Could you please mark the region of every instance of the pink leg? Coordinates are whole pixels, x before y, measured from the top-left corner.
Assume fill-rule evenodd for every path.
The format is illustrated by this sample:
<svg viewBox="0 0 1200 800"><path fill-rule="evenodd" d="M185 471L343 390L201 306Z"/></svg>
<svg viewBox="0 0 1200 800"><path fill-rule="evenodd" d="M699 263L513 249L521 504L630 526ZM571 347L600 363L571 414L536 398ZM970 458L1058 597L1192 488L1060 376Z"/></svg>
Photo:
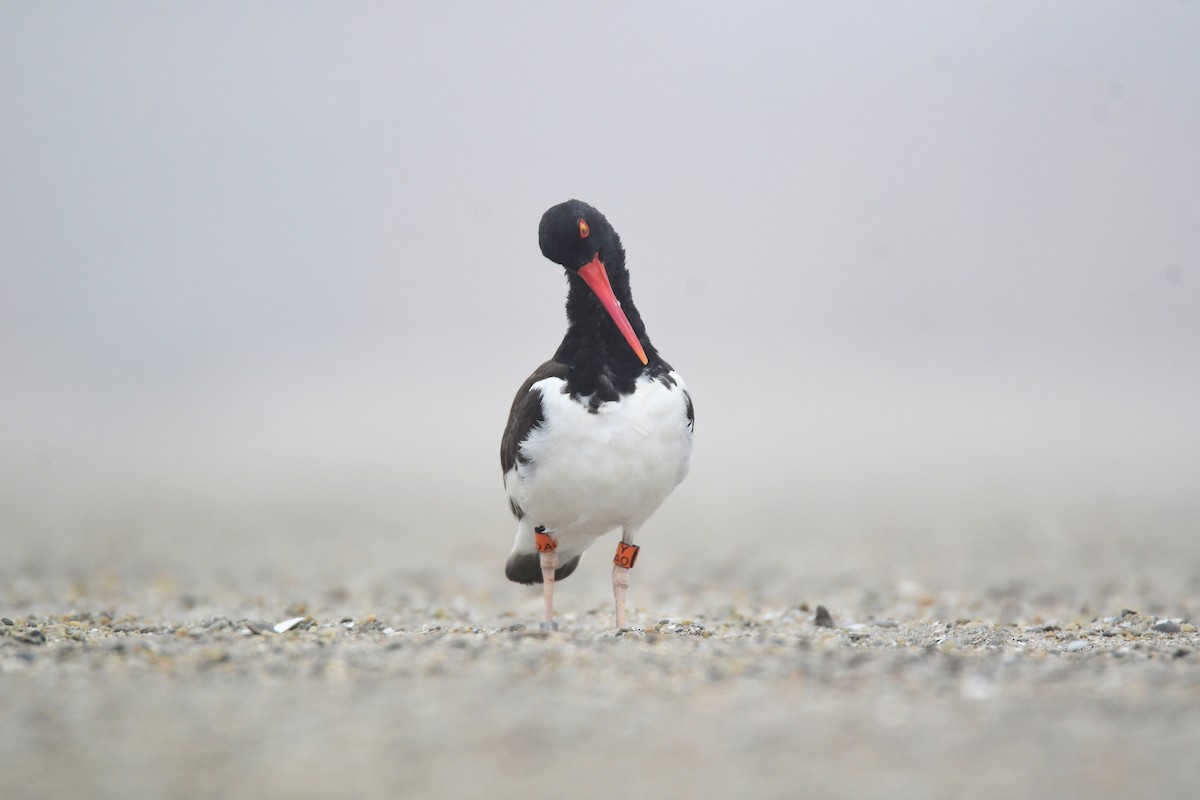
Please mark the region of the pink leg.
<svg viewBox="0 0 1200 800"><path fill-rule="evenodd" d="M626 628L626 593L630 585L630 568L614 565L612 575L615 606L615 625L618 630Z"/></svg>
<svg viewBox="0 0 1200 800"><path fill-rule="evenodd" d="M545 610L545 620L540 626L542 630L557 630L557 625L554 620L553 603L553 592L558 560L556 549L557 543L552 541L549 536L539 531L539 558L543 579ZM548 544L543 545L543 536Z"/></svg>
<svg viewBox="0 0 1200 800"><path fill-rule="evenodd" d="M615 606L615 623L618 630L626 628L626 594L630 584L630 570L634 565L640 548L627 542L624 538L618 545L612 575ZM627 531L626 536L630 535Z"/></svg>

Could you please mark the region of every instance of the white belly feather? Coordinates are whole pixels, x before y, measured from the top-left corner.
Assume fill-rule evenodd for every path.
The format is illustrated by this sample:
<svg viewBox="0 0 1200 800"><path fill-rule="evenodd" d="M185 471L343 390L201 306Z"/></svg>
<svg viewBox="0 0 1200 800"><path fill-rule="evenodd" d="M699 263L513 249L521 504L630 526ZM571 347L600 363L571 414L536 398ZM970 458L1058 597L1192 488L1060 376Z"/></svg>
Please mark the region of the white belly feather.
<svg viewBox="0 0 1200 800"><path fill-rule="evenodd" d="M582 553L597 537L620 526L632 533L649 518L689 471L693 436L687 420L685 385L673 371L674 386L646 377L639 378L635 391L618 402L605 402L592 414L586 405L561 392L566 381L549 377L533 385L529 391L541 391L544 420L519 447L522 458L504 477L507 493L526 514L518 527L514 551L532 552L534 526L543 525L558 536L560 561Z"/></svg>

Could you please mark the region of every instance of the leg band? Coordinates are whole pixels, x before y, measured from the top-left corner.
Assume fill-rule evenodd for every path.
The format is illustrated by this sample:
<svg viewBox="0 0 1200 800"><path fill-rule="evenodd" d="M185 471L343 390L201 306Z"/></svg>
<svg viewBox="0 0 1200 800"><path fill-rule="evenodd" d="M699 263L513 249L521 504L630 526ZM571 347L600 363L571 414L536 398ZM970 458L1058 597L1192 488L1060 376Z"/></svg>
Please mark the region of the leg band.
<svg viewBox="0 0 1200 800"><path fill-rule="evenodd" d="M636 562L640 548L638 546L619 541L613 563L618 566L628 568L632 568Z"/></svg>
<svg viewBox="0 0 1200 800"><path fill-rule="evenodd" d="M557 541L551 534L544 532L544 528L540 526L535 529L535 547L538 552L551 552L557 549Z"/></svg>

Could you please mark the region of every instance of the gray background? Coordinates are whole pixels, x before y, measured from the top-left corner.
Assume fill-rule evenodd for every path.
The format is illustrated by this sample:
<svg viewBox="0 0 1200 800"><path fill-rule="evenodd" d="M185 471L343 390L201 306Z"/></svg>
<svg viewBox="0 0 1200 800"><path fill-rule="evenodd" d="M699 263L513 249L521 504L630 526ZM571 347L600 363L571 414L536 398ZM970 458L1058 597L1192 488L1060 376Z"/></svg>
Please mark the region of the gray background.
<svg viewBox="0 0 1200 800"><path fill-rule="evenodd" d="M1199 785L1200 584L1200 5L1194 2L566 4L0 3L0 749L3 798L654 797L1186 797ZM561 632L540 635L541 592L503 579L513 528L499 477L498 442L513 392L562 336L564 279L537 251L536 226L543 209L573 195L599 206L624 236L638 304L654 342L686 378L697 405L694 472L642 531L627 633L611 630L610 537L556 590ZM837 628L813 625L817 603L831 609ZM273 625L299 615L311 619L278 635Z"/></svg>
<svg viewBox="0 0 1200 800"><path fill-rule="evenodd" d="M686 378L697 403L697 447L692 475L643 531L642 588L715 581L789 600L842 575L953 588L1032 577L1075 586L1118 576L1169 587L1197 582L1200 494L1200 11L1194 3L514 4L4 4L0 5L0 480L1 577L105 574L251 586L265 577L325 585L450 570L536 609L537 597L505 584L501 571L513 530L499 478L497 445L514 389L558 345L565 281L536 249L536 224L545 207L572 196L598 205L624 236L636 299L655 343ZM575 605L603 600L608 545L560 591Z"/></svg>

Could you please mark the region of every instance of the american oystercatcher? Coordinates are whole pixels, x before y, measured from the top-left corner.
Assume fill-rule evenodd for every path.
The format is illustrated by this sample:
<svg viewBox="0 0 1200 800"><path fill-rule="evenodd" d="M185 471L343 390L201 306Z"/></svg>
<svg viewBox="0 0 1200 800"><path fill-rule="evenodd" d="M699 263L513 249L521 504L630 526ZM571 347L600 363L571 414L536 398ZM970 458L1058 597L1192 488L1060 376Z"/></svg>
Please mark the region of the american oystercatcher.
<svg viewBox="0 0 1200 800"><path fill-rule="evenodd" d="M639 547L633 543L639 529L688 473L692 451L694 420L693 404L682 379L652 346L632 299L624 251L617 233L598 209L574 199L547 209L538 228L542 255L565 268L569 289L566 305L568 329L555 355L527 378L516 394L501 444L501 464L511 509L518 522L514 545L505 567L508 579L525 584L543 582L546 614L542 629L553 629L553 584L575 572L583 553L605 532L622 529L612 572L616 628L626 627L625 598Z"/></svg>

